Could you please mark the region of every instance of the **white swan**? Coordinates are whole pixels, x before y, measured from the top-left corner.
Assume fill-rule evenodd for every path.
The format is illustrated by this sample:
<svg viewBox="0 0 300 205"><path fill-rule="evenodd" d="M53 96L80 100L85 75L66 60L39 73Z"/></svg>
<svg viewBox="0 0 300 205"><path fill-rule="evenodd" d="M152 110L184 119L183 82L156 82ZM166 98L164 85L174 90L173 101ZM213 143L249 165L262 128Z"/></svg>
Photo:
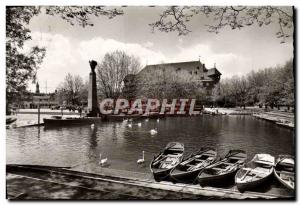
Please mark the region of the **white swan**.
<svg viewBox="0 0 300 205"><path fill-rule="evenodd" d="M100 160L99 165L103 167L103 166L107 166L108 164L108 159L106 158L102 159L102 156L100 152L100 157L99 162Z"/></svg>
<svg viewBox="0 0 300 205"><path fill-rule="evenodd" d="M95 124L91 124L91 129L94 129L95 128Z"/></svg>
<svg viewBox="0 0 300 205"><path fill-rule="evenodd" d="M128 122L128 119L124 119L123 122Z"/></svg>
<svg viewBox="0 0 300 205"><path fill-rule="evenodd" d="M137 124L139 128L140 127L142 126L142 123L139 123Z"/></svg>
<svg viewBox="0 0 300 205"><path fill-rule="evenodd" d="M147 118L146 117L145 122L148 122L150 120Z"/></svg>
<svg viewBox="0 0 300 205"><path fill-rule="evenodd" d="M144 155L144 151L142 151L142 159L138 159L137 162L137 164L141 164L145 162Z"/></svg>
<svg viewBox="0 0 300 205"><path fill-rule="evenodd" d="M157 130L157 128L153 129L151 129L150 132L151 135L154 135L158 133Z"/></svg>
<svg viewBox="0 0 300 205"><path fill-rule="evenodd" d="M159 121L159 117L157 120L157 123L159 123L160 119Z"/></svg>
<svg viewBox="0 0 300 205"><path fill-rule="evenodd" d="M128 127L131 128L132 128L132 123L128 124Z"/></svg>

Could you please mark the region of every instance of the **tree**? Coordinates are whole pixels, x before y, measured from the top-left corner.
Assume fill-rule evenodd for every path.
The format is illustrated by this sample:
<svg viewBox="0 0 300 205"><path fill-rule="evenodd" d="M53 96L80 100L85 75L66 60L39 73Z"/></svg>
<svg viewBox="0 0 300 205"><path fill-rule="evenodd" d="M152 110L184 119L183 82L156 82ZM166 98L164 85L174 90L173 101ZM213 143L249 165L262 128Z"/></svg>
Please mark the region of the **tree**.
<svg viewBox="0 0 300 205"><path fill-rule="evenodd" d="M213 18L214 24L206 25L209 32L219 33L220 30L226 27L233 29L240 29L246 26L253 26L255 23L259 26L266 26L272 23L276 23L280 26L276 36L282 40L281 43L285 42L285 39L292 36L293 30L293 12L292 7L287 8L272 6L261 6L257 7L247 6L209 6L193 7L185 6L181 7L177 6L172 6L164 10L157 21L150 24L153 31L156 29L163 32L176 32L180 35L187 35L191 30L187 27L190 20L197 15L202 15L208 18Z"/></svg>
<svg viewBox="0 0 300 205"><path fill-rule="evenodd" d="M137 76L139 81L138 84L139 90L138 95L141 97L154 98L162 100L163 99L187 98L192 99L196 99L202 102L207 102L207 94L205 90L202 85L202 83L194 79L195 76L185 75L179 75L174 72L166 72L164 67L157 67L155 72L145 73L141 76Z"/></svg>
<svg viewBox="0 0 300 205"><path fill-rule="evenodd" d="M97 75L98 87L101 95L107 98L118 98L121 94L124 86L123 81L126 76L130 74L136 74L140 67L140 63L139 59L133 56L129 56L123 51L118 51L118 50L110 53L106 53L102 61L97 68Z"/></svg>
<svg viewBox="0 0 300 205"><path fill-rule="evenodd" d="M273 107L277 105L278 109L282 105L287 105L289 110L289 107L294 105L294 74L293 61L289 60L286 64L282 66L278 66L274 68L267 68L256 71L252 71L244 76L235 76L226 79L222 79L220 83L220 94L213 96L220 100L224 106L242 106L259 104Z"/></svg>
<svg viewBox="0 0 300 205"><path fill-rule="evenodd" d="M87 95L86 93L88 92L87 87L83 82L82 78L78 75L72 75L69 73L65 76L64 82L61 83L57 89L57 96L60 103L61 105L65 100L67 104L76 105L81 105L82 101L87 101Z"/></svg>
<svg viewBox="0 0 300 205"><path fill-rule="evenodd" d="M6 16L6 111L9 112L9 104L15 100L12 99L19 98L26 90L28 81L35 78L36 71L45 55L45 48L33 47L28 51L26 52L23 50L24 42L31 39L30 30L26 28L31 18L39 12L35 7L7 7Z"/></svg>
<svg viewBox="0 0 300 205"><path fill-rule="evenodd" d="M36 46L33 47L26 52L23 48L25 42L31 40L31 32L28 28L28 25L33 16L38 15L43 12L49 15L54 15L59 16L66 21L73 25L77 24L84 27L93 25L90 21L90 16L106 16L110 18L123 14L122 10L114 9L110 9L100 6L48 6L44 7L32 6L7 6L6 9L6 97L7 101L6 102L7 110L8 112L8 107L13 101L13 99L22 95L22 92L26 91L27 85L30 80L35 80L37 70L42 62L46 52L45 48L41 48Z"/></svg>

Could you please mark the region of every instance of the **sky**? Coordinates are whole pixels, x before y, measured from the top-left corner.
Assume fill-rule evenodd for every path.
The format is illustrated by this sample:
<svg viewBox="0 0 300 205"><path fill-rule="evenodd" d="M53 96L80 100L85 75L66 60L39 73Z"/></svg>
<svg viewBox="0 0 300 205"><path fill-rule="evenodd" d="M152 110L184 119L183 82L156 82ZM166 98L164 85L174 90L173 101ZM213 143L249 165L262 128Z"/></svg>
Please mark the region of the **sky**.
<svg viewBox="0 0 300 205"><path fill-rule="evenodd" d="M139 58L143 67L152 64L200 60L209 68L213 67L215 62L217 68L222 74L222 78L230 77L234 75L245 75L251 71L283 64L288 60L293 58L293 39L288 39L285 43L281 44L279 39L275 35L278 30L278 24L270 24L264 27L252 26L234 30L224 28L218 34L207 32L206 24L212 20L201 16L195 16L188 24L189 28L192 32L185 36L178 36L177 32L165 33L156 30L153 34L149 25L159 19L159 14L163 11L164 7L124 7L124 15L109 19L103 16L90 18L95 26L83 28L77 25L73 26L56 16L52 16L41 14L33 18L30 22L29 27L32 33L32 40L25 45L25 49L35 45L44 46L46 49L46 56L38 71L37 75L41 92L53 92L68 73L81 76L84 80L88 80L88 76L90 71L89 60L94 59L100 63L105 53L117 50L122 50L129 54ZM35 85L30 83L29 89L35 92Z"/></svg>

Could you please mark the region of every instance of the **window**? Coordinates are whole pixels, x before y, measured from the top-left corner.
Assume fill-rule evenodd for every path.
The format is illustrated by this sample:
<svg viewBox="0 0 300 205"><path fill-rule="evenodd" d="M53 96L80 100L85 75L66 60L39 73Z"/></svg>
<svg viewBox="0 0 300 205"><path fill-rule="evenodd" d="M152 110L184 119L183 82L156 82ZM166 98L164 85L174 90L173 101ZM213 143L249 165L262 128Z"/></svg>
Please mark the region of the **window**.
<svg viewBox="0 0 300 205"><path fill-rule="evenodd" d="M193 72L197 75L197 71Z"/></svg>
<svg viewBox="0 0 300 205"><path fill-rule="evenodd" d="M198 71L200 69L198 65L197 67Z"/></svg>

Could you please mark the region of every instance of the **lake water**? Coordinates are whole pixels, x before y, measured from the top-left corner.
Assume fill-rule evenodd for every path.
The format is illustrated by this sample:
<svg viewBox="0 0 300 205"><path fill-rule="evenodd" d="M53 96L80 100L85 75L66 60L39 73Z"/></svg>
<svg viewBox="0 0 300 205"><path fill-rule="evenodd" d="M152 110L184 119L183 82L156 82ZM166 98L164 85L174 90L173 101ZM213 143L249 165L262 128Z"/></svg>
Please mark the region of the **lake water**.
<svg viewBox="0 0 300 205"><path fill-rule="evenodd" d="M145 120L134 121L132 128L128 127L126 122L105 122L96 125L95 129L91 129L90 125L86 125L75 127L66 127L49 129L34 127L11 129L7 129L6 144L6 149L7 163L30 164L35 164L57 166L81 166L88 163L97 166L99 162L99 157L100 153L110 161L110 168L140 172L150 172L148 166L154 155L164 148L167 143L171 141L178 141L184 143L186 152L189 153L197 150L203 146L209 146L216 147L221 156L225 155L230 149L242 149L247 152L249 161L256 153L268 153L275 156L279 154L294 154L294 135L293 131L276 125L266 121L256 119L250 116L216 116L205 115L194 117L173 117L162 119L158 122L150 119L147 123ZM145 166L138 166L136 162L142 155L142 151L145 151ZM157 135L152 136L149 131L156 127L158 131ZM142 122L142 126L138 127L137 122ZM28 120L31 115L24 115Z"/></svg>

